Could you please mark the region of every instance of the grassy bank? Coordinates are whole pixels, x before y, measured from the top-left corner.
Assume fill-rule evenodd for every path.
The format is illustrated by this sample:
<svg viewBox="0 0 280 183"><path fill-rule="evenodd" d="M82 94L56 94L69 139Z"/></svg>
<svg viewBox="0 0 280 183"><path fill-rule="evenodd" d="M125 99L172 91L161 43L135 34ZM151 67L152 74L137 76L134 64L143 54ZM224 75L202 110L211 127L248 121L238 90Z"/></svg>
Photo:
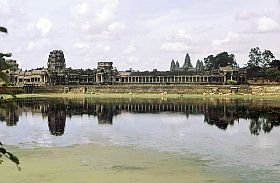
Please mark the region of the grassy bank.
<svg viewBox="0 0 280 183"><path fill-rule="evenodd" d="M89 145L80 145L72 147L52 148L22 149L8 148L20 157L21 162L22 171L17 171L15 165L7 161L0 167L1 180L6 183L20 183L24 182L33 183L37 182L70 183L75 183L79 182L88 183L94 182L103 183L112 182L116 183L135 182L151 183L190 182L238 182L232 175L221 172L214 172L202 161L196 158L185 158L176 154L159 152L151 150L144 150L115 146L108 146L88 144Z"/></svg>
<svg viewBox="0 0 280 183"><path fill-rule="evenodd" d="M123 98L130 98L149 99L174 98L178 99L191 98L225 98L240 99L244 98L251 99L275 99L280 100L280 95L241 95L237 94L229 95L223 95L215 94L211 95L211 94L204 95L178 94L168 94L164 95L160 94L138 94L134 93L130 94L122 93L110 93L90 94L88 93L84 94L80 93L76 94L72 93L65 93L67 94L61 93L45 93L41 94L20 94L16 95L16 98L71 98ZM0 94L1 99L10 99L14 98L10 95L2 94Z"/></svg>

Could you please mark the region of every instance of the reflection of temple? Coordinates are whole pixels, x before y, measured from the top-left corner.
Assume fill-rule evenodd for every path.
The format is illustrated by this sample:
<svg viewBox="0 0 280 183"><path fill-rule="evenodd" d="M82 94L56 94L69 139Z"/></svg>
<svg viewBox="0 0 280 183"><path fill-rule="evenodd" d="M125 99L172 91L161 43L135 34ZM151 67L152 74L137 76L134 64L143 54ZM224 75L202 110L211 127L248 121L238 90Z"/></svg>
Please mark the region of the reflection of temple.
<svg viewBox="0 0 280 183"><path fill-rule="evenodd" d="M215 125L219 128L224 130L227 129L228 125L233 125L235 120L238 120L239 118L237 114L237 110L236 109L229 106L210 106L205 114L205 116L204 121L211 125Z"/></svg>
<svg viewBox="0 0 280 183"><path fill-rule="evenodd" d="M252 134L257 135L262 131L265 133L269 133L274 127L280 126L280 104L275 105L264 103L260 106L260 101L255 102L254 100L246 101L230 99L230 100L219 99L215 100L208 99L168 100L155 100L141 101L119 100L102 101L74 100L41 100L25 99L27 100L18 101L18 108L12 110L2 109L0 115L0 119L4 120L11 119L6 124L17 124L11 121L18 121L18 117L21 112L31 111L33 113L42 113L43 116L48 116L48 122L50 133L53 135L63 135L65 127L66 117L70 117L73 115L84 115L84 114L96 116L98 120L98 124L113 124L113 117L122 113L122 112L139 113L157 113L168 112L185 114L187 117L191 114L199 114L204 115L204 120L207 124L216 126L220 129L226 130L229 125L234 125L235 122L242 118L250 121L249 129Z"/></svg>
<svg viewBox="0 0 280 183"><path fill-rule="evenodd" d="M64 107L61 108L56 106L56 107L53 106L49 108L48 115L48 122L49 130L52 135L59 136L63 135L64 133L66 118L66 112Z"/></svg>
<svg viewBox="0 0 280 183"><path fill-rule="evenodd" d="M19 116L18 112L12 104L11 106L8 104L4 106L2 107L4 108L0 107L0 119L1 121L5 121L6 122L6 126L16 126L18 121L19 121Z"/></svg>
<svg viewBox="0 0 280 183"><path fill-rule="evenodd" d="M7 111L7 115L5 119L7 127L8 126L16 126L16 125L19 120L19 115L17 113L16 109L8 109Z"/></svg>
<svg viewBox="0 0 280 183"><path fill-rule="evenodd" d="M111 106L101 105L97 105L96 107L96 111L98 120L98 124L111 124L109 125L113 124L113 110Z"/></svg>

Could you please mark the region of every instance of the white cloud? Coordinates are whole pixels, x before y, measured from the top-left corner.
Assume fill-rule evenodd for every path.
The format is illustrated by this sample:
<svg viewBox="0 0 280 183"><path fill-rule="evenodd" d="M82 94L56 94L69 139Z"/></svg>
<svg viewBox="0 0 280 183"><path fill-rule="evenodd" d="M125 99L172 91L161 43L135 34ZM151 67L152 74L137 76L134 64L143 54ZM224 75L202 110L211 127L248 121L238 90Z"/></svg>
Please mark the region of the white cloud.
<svg viewBox="0 0 280 183"><path fill-rule="evenodd" d="M33 49L35 45L36 44L32 41L30 41L29 43L28 41L27 49L29 50L33 50Z"/></svg>
<svg viewBox="0 0 280 183"><path fill-rule="evenodd" d="M185 41L190 39L191 38L191 34L188 33L184 30L180 29L177 31L170 34L172 35L168 36L167 40L170 41Z"/></svg>
<svg viewBox="0 0 280 183"><path fill-rule="evenodd" d="M125 29L125 24L117 20L116 12L118 8L118 0L109 1L101 0L93 0L93 1L86 3L77 4L76 6L72 7L72 14L73 16L70 25L81 33L82 37L81 38L87 41L97 40L101 41L112 38Z"/></svg>
<svg viewBox="0 0 280 183"><path fill-rule="evenodd" d="M7 0L1 0L0 3L0 14L3 15L7 15L11 14L12 10L11 1Z"/></svg>
<svg viewBox="0 0 280 183"><path fill-rule="evenodd" d="M231 32L229 32L226 37L226 38L219 40L215 40L213 43L214 48L219 48L223 47L223 46L237 38L238 38L239 35L235 33Z"/></svg>
<svg viewBox="0 0 280 183"><path fill-rule="evenodd" d="M78 4L71 8L72 12L72 13L76 19L83 19L90 20L97 23L97 22L101 24L112 20L116 18L116 11L118 7L118 0L104 1L106 0L94 0L89 3L84 3Z"/></svg>
<svg viewBox="0 0 280 183"><path fill-rule="evenodd" d="M163 50L167 51L176 52L187 52L185 51L191 48L183 42L166 42L168 43L163 43L160 48Z"/></svg>
<svg viewBox="0 0 280 183"><path fill-rule="evenodd" d="M25 2L21 1L4 0L1 0L0 3L0 15L3 16L11 18L14 18L19 15L22 15L23 11L23 9ZM16 16L15 14L16 11ZM1 21L3 21L2 19Z"/></svg>
<svg viewBox="0 0 280 183"><path fill-rule="evenodd" d="M74 50L75 49L88 50L90 47L88 44L77 42L79 43L75 43L73 46Z"/></svg>
<svg viewBox="0 0 280 183"><path fill-rule="evenodd" d="M89 7L87 3L83 3L76 5L76 6L73 12L76 16L80 16L85 15L88 13Z"/></svg>
<svg viewBox="0 0 280 183"><path fill-rule="evenodd" d="M129 45L123 52L123 54L127 55L132 54L136 51L136 49L133 45Z"/></svg>
<svg viewBox="0 0 280 183"><path fill-rule="evenodd" d="M190 37L191 39L191 35L186 32L185 30L180 29L176 31L172 31L167 37L166 35L166 40L161 44L160 49L165 51L176 52L187 52L185 51L191 48L191 47L185 43L189 42L188 43L190 44L191 42Z"/></svg>
<svg viewBox="0 0 280 183"><path fill-rule="evenodd" d="M235 18L238 20L247 20L253 18L255 18L259 16L257 13L246 10L243 10L243 11L237 14Z"/></svg>
<svg viewBox="0 0 280 183"><path fill-rule="evenodd" d="M52 23L47 17L43 17L39 18L39 19L36 24L36 26L40 31L43 36L45 36L51 29L53 24Z"/></svg>
<svg viewBox="0 0 280 183"><path fill-rule="evenodd" d="M111 50L111 47L108 45L100 44L99 43L96 47L104 51L106 51L106 52Z"/></svg>
<svg viewBox="0 0 280 183"><path fill-rule="evenodd" d="M132 55L124 55L126 56L122 56L121 59L126 61L126 65L129 67L135 67L133 66L138 67L140 66L136 64L139 63L139 59L140 61L139 57Z"/></svg>
<svg viewBox="0 0 280 183"><path fill-rule="evenodd" d="M27 46L27 50L29 51L38 50L46 49L44 48L50 47L51 44L49 40L45 38L41 38L43 39L39 39L33 40L28 42Z"/></svg>
<svg viewBox="0 0 280 183"><path fill-rule="evenodd" d="M111 23L108 27L109 31L115 33L122 31L125 29L125 24L120 22L115 22Z"/></svg>
<svg viewBox="0 0 280 183"><path fill-rule="evenodd" d="M118 0L112 0L108 1L100 1L104 3L104 5L102 9L96 13L96 15L100 20L105 21L109 19L111 19L115 18L115 12L118 6L119 2Z"/></svg>
<svg viewBox="0 0 280 183"><path fill-rule="evenodd" d="M257 32L264 33L268 32L272 32L279 31L280 30L280 26L278 22L277 22L271 18L266 16L264 16L260 17L257 21Z"/></svg>

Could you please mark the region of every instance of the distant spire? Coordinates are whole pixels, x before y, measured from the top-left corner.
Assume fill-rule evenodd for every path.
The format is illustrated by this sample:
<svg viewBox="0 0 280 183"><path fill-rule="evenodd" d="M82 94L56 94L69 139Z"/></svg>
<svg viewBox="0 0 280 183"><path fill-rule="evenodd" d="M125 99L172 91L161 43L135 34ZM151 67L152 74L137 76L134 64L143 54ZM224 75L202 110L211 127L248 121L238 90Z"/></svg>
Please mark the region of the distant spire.
<svg viewBox="0 0 280 183"><path fill-rule="evenodd" d="M174 59L172 59L170 67L170 71L174 71L175 67L176 67Z"/></svg>
<svg viewBox="0 0 280 183"><path fill-rule="evenodd" d="M180 67L180 65L178 59L176 62L176 67L174 68L179 69Z"/></svg>
<svg viewBox="0 0 280 183"><path fill-rule="evenodd" d="M205 69L204 68L203 62L198 59L196 65L196 69L197 71L201 71Z"/></svg>
<svg viewBox="0 0 280 183"><path fill-rule="evenodd" d="M189 54L187 52L184 63L182 67L183 68L187 70L188 70L193 68Z"/></svg>

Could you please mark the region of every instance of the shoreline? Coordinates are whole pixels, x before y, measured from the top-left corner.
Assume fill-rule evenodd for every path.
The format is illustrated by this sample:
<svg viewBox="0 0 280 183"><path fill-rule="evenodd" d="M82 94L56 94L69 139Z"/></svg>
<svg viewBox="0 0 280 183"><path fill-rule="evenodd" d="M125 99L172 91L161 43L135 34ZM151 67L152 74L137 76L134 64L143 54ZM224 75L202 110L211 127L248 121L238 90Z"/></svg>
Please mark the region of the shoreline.
<svg viewBox="0 0 280 183"><path fill-rule="evenodd" d="M42 93L38 94L20 94L14 95L14 98L18 99L29 98L67 98L71 99L80 98L94 98L115 99L113 98L119 99L123 98L148 99L163 99L167 98L174 99L179 99L200 98L207 98L228 99L271 99L280 100L280 95L264 95L266 94L257 95L243 94L245 95L235 94L230 94L232 95L226 94L164 94L166 95L158 94L152 94L148 93L146 94L140 93L142 94L132 93L99 93L93 94L87 93L83 94L79 93ZM13 96L8 94L0 94L1 99L6 100L13 99Z"/></svg>

